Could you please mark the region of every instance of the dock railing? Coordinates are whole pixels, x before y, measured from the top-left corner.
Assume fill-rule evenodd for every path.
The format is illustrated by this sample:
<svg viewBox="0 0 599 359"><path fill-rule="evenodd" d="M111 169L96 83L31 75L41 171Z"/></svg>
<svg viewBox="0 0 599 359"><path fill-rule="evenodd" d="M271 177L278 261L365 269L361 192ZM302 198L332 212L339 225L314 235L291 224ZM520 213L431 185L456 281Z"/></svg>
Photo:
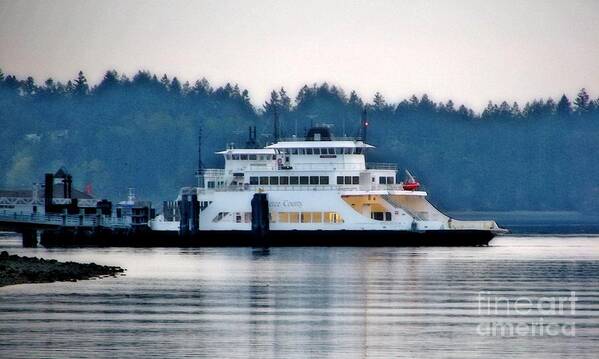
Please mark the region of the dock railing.
<svg viewBox="0 0 599 359"><path fill-rule="evenodd" d="M66 214L41 214L37 213L25 214L20 213L3 211L0 214L0 222L10 223L35 224L49 226L78 227L98 227L121 228L127 228L131 226L131 222L130 218L120 218L102 215L84 215L76 214L72 215Z"/></svg>

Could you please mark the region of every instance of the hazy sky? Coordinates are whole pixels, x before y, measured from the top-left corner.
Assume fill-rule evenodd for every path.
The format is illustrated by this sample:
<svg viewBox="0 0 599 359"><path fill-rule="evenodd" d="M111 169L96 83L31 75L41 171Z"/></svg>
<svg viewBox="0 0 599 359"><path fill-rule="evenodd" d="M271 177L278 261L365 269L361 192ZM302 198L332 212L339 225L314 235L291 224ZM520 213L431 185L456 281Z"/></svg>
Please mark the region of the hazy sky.
<svg viewBox="0 0 599 359"><path fill-rule="evenodd" d="M255 103L261 103L272 88L284 86L294 94L302 84L325 81L355 90L368 101L378 89L392 103L413 94L427 93L435 100L453 99L479 109L490 100L526 101L533 98L576 94L581 87L587 87L593 97L599 96L599 1L513 1L509 0L451 1L243 1L12 1L0 0L0 69L20 76L31 75L40 83L48 77L63 81L73 78L82 69L92 83L98 82L105 71L112 68L131 75L140 68L190 81L205 77L215 86L234 81L248 89Z"/></svg>

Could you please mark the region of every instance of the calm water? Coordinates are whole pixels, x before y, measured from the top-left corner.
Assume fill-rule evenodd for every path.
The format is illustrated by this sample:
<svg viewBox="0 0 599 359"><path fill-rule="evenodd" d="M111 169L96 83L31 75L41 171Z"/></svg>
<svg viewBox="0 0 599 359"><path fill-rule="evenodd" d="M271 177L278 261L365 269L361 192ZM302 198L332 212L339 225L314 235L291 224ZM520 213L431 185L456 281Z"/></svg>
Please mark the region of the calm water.
<svg viewBox="0 0 599 359"><path fill-rule="evenodd" d="M485 248L277 248L266 251L247 249L22 249L17 238L0 238L0 249L23 255L123 266L128 269L126 276L73 283L29 284L0 288L0 358L57 357L245 357L268 358L316 357L352 358L379 357L531 358L599 357L599 238L498 238ZM561 330L574 323L575 333L508 335L485 330L492 322L515 323L530 329L541 321ZM576 307L559 312L540 312L536 306L542 297L546 298L541 310L550 308L550 299L569 296L575 291ZM533 304L529 313L516 313L506 305L521 297Z"/></svg>

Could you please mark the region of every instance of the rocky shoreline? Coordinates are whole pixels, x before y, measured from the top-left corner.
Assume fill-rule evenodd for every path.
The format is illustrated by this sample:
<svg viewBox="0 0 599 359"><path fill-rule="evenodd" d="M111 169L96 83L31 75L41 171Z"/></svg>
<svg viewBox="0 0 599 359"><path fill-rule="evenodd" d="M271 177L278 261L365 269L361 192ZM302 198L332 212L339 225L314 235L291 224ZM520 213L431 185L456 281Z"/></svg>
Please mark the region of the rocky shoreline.
<svg viewBox="0 0 599 359"><path fill-rule="evenodd" d="M72 262L61 262L52 259L48 260L42 258L10 255L6 251L0 252L0 287L10 285L28 283L48 283L58 281L74 281L109 276L115 276L124 273L125 269L115 266L107 266L99 265L94 263L84 264Z"/></svg>

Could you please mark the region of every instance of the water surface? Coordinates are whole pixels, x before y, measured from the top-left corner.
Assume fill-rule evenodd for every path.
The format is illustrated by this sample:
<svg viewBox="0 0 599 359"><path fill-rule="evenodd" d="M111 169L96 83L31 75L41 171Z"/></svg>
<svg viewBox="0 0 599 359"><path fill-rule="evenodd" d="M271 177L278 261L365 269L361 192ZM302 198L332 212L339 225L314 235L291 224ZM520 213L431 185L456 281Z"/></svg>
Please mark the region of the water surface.
<svg viewBox="0 0 599 359"><path fill-rule="evenodd" d="M24 249L16 237L0 238L0 249L16 254L120 266L127 269L126 276L68 283L28 284L0 288L0 357L13 358L50 357L175 357L282 358L305 357L359 358L420 357L491 358L527 358L598 357L599 350L599 237L504 237L495 239L490 247L462 248L275 248L268 250L253 250L249 248L170 248L136 249L128 248ZM488 303L479 295L510 300L568 297L574 291L577 299L575 311L550 314L533 311L525 316L499 306L498 312L488 313ZM575 324L575 335L490 335L480 331L481 326L494 321L532 325L540 320L557 325Z"/></svg>

